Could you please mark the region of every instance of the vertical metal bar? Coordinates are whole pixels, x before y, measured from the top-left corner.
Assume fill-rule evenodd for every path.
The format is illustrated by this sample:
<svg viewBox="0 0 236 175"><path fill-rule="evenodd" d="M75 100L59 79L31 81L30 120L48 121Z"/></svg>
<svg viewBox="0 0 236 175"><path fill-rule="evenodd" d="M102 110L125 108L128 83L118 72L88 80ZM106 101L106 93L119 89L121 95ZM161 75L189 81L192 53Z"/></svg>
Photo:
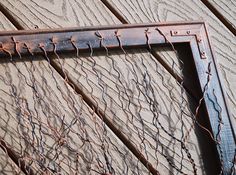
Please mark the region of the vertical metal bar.
<svg viewBox="0 0 236 175"><path fill-rule="evenodd" d="M235 137L231 123L229 117L229 113L226 104L224 100L223 92L221 87L215 63L213 59L213 56L207 43L206 44L207 59L202 60L198 50L196 40L192 40L190 43L195 64L198 76L202 90L203 90L208 81L206 74L210 74L210 80L207 86L207 91L203 94L206 107L210 122L214 137L218 152L218 153L223 165L222 170L224 175L229 175L231 171L233 164L234 154L236 146L235 143ZM219 132L219 124L223 124L222 125ZM220 139L217 139L217 135L220 135Z"/></svg>

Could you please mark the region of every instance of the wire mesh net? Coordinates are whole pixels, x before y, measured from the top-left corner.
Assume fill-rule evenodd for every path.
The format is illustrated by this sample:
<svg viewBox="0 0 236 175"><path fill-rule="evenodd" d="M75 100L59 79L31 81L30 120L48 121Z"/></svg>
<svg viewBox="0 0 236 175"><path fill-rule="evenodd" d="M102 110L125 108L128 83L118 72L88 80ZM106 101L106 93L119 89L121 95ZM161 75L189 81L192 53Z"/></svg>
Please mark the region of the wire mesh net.
<svg viewBox="0 0 236 175"><path fill-rule="evenodd" d="M189 97L181 81L177 81L158 61L155 57L144 49L138 50L125 50L121 47L120 51L111 52L105 47L103 53L97 53L90 47L90 55L80 55L76 49L77 57L66 59L67 55L58 54L55 47L53 55L49 56L44 51L44 57L37 60L32 56L23 61L7 61L0 64L1 73L0 78L0 135L1 139L0 166L1 174L101 174L105 175L122 174L205 174L203 158L201 154L197 136L194 128L196 124L202 128L206 135L211 135L209 131L196 121L196 117L199 111L203 98L199 98L198 105L194 110L190 109ZM181 73L184 65L178 55L177 51L172 47L170 52L175 59L171 60L171 67L173 71ZM219 116L219 133L221 125ZM232 175L234 170L232 166Z"/></svg>

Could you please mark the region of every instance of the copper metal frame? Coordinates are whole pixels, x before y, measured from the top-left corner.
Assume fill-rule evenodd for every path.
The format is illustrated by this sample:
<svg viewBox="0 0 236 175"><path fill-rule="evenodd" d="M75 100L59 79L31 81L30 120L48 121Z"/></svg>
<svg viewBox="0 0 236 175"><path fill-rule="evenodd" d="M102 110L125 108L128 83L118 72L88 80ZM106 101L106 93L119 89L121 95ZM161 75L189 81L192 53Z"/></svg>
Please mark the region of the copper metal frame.
<svg viewBox="0 0 236 175"><path fill-rule="evenodd" d="M109 49L120 49L120 47L149 47L153 45L163 45L169 42L175 44L182 43L186 43L190 46L195 65L197 71L198 77L203 94L206 108L208 114L213 135L216 136L218 131L219 115L221 115L223 124L221 131L221 149L217 148L219 155L223 155L223 169L225 175L230 173L231 171L235 154L236 145L235 141L236 126L230 115L225 96L219 76L212 48L209 39L205 22L198 22L159 23L145 24L105 26L95 27L88 27L61 29L32 30L12 31L0 32L0 54L1 60L7 56L12 58L10 59L20 59L22 55L49 53L53 53L56 46L57 52L69 52L82 51L87 52L93 49L101 49L104 45ZM151 170L153 167L140 155L141 162L147 166L153 174L157 174L156 169ZM109 120L104 120L108 125L116 134L120 135L119 131L112 125ZM126 144L129 149L137 156L139 153L134 146ZM212 102L212 100L221 107L217 111ZM126 141L125 136L121 135L119 138L124 142ZM211 78L211 82L208 85L209 77ZM208 86L206 91L205 87L206 83ZM87 100L89 104L92 101Z"/></svg>

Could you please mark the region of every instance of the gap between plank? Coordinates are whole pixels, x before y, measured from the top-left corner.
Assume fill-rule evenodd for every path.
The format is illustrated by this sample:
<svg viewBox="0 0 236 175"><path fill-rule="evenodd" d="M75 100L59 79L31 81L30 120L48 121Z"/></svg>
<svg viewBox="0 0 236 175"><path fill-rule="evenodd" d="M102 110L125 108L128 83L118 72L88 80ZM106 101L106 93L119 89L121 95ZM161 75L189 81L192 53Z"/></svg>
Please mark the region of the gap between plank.
<svg viewBox="0 0 236 175"><path fill-rule="evenodd" d="M24 30L24 28L14 17L7 8L0 3L0 10L4 15L16 28L16 29L20 30Z"/></svg>
<svg viewBox="0 0 236 175"><path fill-rule="evenodd" d="M17 166L22 171L26 174L29 175L35 175L35 172L34 171L30 166L26 165L25 161L20 157L21 156L17 154L14 150L7 146L7 144L4 139L0 138L0 147L10 158Z"/></svg>
<svg viewBox="0 0 236 175"><path fill-rule="evenodd" d="M154 175L160 175L159 173L152 165L136 147L135 145L131 143L129 139L117 128L103 112L103 111L98 108L90 99L76 84L70 77L66 77L68 78L68 80L67 84L74 89L79 94L83 97L83 99L85 102L92 110L95 109L95 112L98 116L111 130L122 142L134 155L147 169L149 171ZM8 19L18 30L23 30L25 29L10 13L7 9L3 7L1 3L0 4L0 10ZM54 60L50 60L50 67L51 65L64 80L65 76L62 70L57 64ZM25 169L21 166L16 163L16 159L14 157L16 156L10 156L10 157L23 172L25 172Z"/></svg>
<svg viewBox="0 0 236 175"><path fill-rule="evenodd" d="M225 18L223 14L216 9L212 4L213 3L211 3L207 0L201 0L201 1L214 15L228 28L234 35L235 37L236 35L236 30L232 24Z"/></svg>
<svg viewBox="0 0 236 175"><path fill-rule="evenodd" d="M161 64L172 76L176 79L179 83L183 81L183 80L179 75L175 73L172 69L158 54L151 48L150 51L148 50ZM111 12L112 13L124 24L129 24L129 22L114 8L111 3L106 0L101 0L101 1Z"/></svg>
<svg viewBox="0 0 236 175"><path fill-rule="evenodd" d="M159 63L170 73L172 77L174 77L176 81L180 84L183 82L183 79L176 73L175 72L166 62L166 61L162 59L162 57L157 54L156 51L151 48L151 49L148 50L152 55L155 59L156 58ZM112 13L124 24L129 24L129 22L116 10L108 0L101 0L101 1L111 12ZM196 102L198 102L197 97L193 94L189 88L187 88L183 83L183 86L186 91L195 101Z"/></svg>
<svg viewBox="0 0 236 175"><path fill-rule="evenodd" d="M120 14L109 2L110 1L105 0L101 0L101 1L108 9L108 10L112 11L110 12L112 13L119 19L121 23L125 24L129 24L129 22L123 17L124 16Z"/></svg>
<svg viewBox="0 0 236 175"><path fill-rule="evenodd" d="M106 115L94 102L90 100L90 99L77 85L68 75L67 77L67 84L71 86L75 91L76 92L81 95L83 99L90 108L96 110L94 110L97 115L111 130L122 142L134 155L153 175L160 175L159 173L152 165L143 155L136 147L135 145L131 143L129 139L118 129ZM62 70L56 62L52 60L50 60L51 65L61 76L64 80L66 77L66 76Z"/></svg>

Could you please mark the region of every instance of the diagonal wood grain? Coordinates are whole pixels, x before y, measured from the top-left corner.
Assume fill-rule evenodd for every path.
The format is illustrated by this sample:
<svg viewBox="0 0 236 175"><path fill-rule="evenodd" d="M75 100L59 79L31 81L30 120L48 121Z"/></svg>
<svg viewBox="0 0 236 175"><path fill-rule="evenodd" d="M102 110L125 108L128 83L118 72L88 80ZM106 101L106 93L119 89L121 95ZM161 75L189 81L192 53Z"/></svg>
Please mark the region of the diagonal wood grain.
<svg viewBox="0 0 236 175"><path fill-rule="evenodd" d="M31 144L35 144L36 150L40 151L40 145L36 144L41 140L45 150L43 151L50 156L55 156L56 152L50 152L48 148L52 147L59 139L54 137L56 128L60 127L61 121L60 119L63 115L66 119L65 123L69 124L76 117L80 119L73 126L70 133L66 137L67 144L61 147L63 153L59 156L61 169L59 171L49 160L44 164L49 164L46 171L35 160L32 164L32 167L41 174L42 172L51 170L58 171L64 174L74 174L77 172L84 174L95 173L90 169L94 169L98 172L104 172L103 168L99 167L97 163L105 165L104 152L102 148L101 134L105 137L106 142L105 150L108 155L108 160L113 162L114 171L118 174L148 174L147 170L140 164L138 159L134 157L122 142L107 128L105 133L103 123L73 90L70 86L68 86L60 76L43 58L39 60L22 62L1 62L0 67L1 74L0 77L0 136L27 162L28 158L36 155L40 157L44 153L39 154L35 153ZM5 153L1 149L0 156L0 174L16 174L20 171ZM0 13L1 22L0 24L1 30L14 30L13 25ZM90 142L83 144L81 137L85 136L85 131L87 134L87 138ZM47 133L40 140L40 133L43 129L42 133ZM48 125L47 122L51 123L55 128L55 130ZM31 132L35 132L35 138L32 137ZM34 126L30 125L30 119ZM87 159L82 155L88 155ZM76 166L76 159L79 160ZM32 157L38 160L38 157ZM108 146L110 150L106 150ZM67 163L71 161L71 165ZM70 145L70 150L67 149ZM41 130L39 127L41 124ZM58 163L58 160L54 162Z"/></svg>
<svg viewBox="0 0 236 175"><path fill-rule="evenodd" d="M119 21L112 13L107 10L105 10L103 4L98 0L90 1L92 0L86 1L87 0L77 1L74 0L70 1L66 0L52 1L41 1L27 0L23 2L16 1L12 0L8 1L6 0L1 2L7 10L8 10L19 20L21 25L26 29L28 28L32 29L36 27L43 28L49 28L47 27L54 28L63 27L80 26L103 25L110 24L119 23Z"/></svg>
<svg viewBox="0 0 236 175"><path fill-rule="evenodd" d="M14 25L11 23L9 21L0 11L1 22L0 25L0 29L3 30L13 30L14 29Z"/></svg>
<svg viewBox="0 0 236 175"><path fill-rule="evenodd" d="M143 153L151 162L155 162L157 157L159 161L158 170L163 173L170 174L174 173L175 169L168 170L168 163L161 150L166 148L167 154L169 151L169 156L175 154L178 158L179 161L181 153L177 143L166 133L160 130L161 139L158 142L154 136L160 126L152 123L155 117L150 108L148 101L140 92L139 88L137 88L137 82L141 84L145 81L144 74L145 76L147 70L151 77L152 87L154 87L155 97L158 102L160 113L159 119L161 122L163 127L174 136L181 139L181 124L180 119L181 113L183 114L183 121L185 124L184 132L189 128L192 123L191 119L187 116L191 115L188 108L188 103L185 101L183 105L184 114L181 111L181 107L178 100L184 98L186 101L186 96L182 97L179 87L173 77L151 56L147 54L145 50L138 51L136 49L127 56L130 61L128 63L122 52L118 52L110 57L93 55L93 60L97 61L95 66L93 66L93 62L89 61L91 57L81 57L82 60L78 62L76 67L73 65L65 61L64 66L70 76L86 94L91 94L91 98L98 102L98 104L102 109L129 139L134 144L141 149ZM191 133L190 140L189 138L190 151L199 169L198 171L201 172L200 168L201 162L198 154L199 150L194 133ZM191 172L191 170L185 167L183 171L187 171ZM168 150L169 145L174 151ZM155 147L157 141L160 147ZM135 70L133 70L132 65L135 65ZM175 163L179 166L180 161ZM186 159L186 166L189 162ZM141 143L145 140L143 144Z"/></svg>
<svg viewBox="0 0 236 175"><path fill-rule="evenodd" d="M113 0L109 1L128 22L133 23L147 22L166 21L196 20L202 20L206 21L209 26L209 32L215 52L216 57L221 76L222 83L227 95L227 99L232 116L236 119L236 91L234 90L236 87L236 70L235 72L236 64L236 38L200 1L189 1L181 0L177 1L171 0L170 1L158 0L143 1L137 0ZM235 6L233 2L223 1L217 1L219 5L225 2L226 8L224 8L231 16L230 21L233 17L235 21L235 15L230 14L234 13L233 10L227 10L231 5Z"/></svg>
<svg viewBox="0 0 236 175"><path fill-rule="evenodd" d="M63 116L64 118L63 123L67 126L74 123L70 129L70 133L65 136L66 143L60 147L61 153L55 163L60 162L60 167L54 167L54 161L46 161L47 167L64 174L79 172L86 174L92 170L103 171L98 166L98 162L105 163L104 155L102 145L101 136L105 137L106 145L105 149L115 171L119 174L123 173L124 169L128 169L127 173L135 174L139 172L145 174L145 170L141 164L138 168L130 165L138 163L138 161L116 137L107 127L105 135L104 130L103 123L83 101L64 81L50 66L46 61L35 61L31 64L30 62L18 62L17 64L7 63L1 63L0 68L2 75L0 76L2 83L0 92L1 94L0 104L1 120L1 135L14 149L19 155L24 151L23 157L26 158L33 152L35 153L32 156L38 155L33 148L40 152L41 151L40 155L54 157L56 152L50 150L59 140L61 132L59 129L62 123ZM45 171L35 160L32 165L35 169ZM76 171L76 156L79 155L78 162L78 168ZM88 143L84 143L81 137L88 140ZM26 133L35 133L34 137ZM40 148L39 142L42 144L43 152ZM72 122L77 118L76 123ZM37 157L31 157L33 158L37 160ZM108 146L110 149L106 150ZM13 93L14 87L16 88ZM89 157L84 157L86 155Z"/></svg>
<svg viewBox="0 0 236 175"><path fill-rule="evenodd" d="M150 122L155 118L148 108L147 100L139 93L134 80L140 83L146 81L145 77L146 69L150 70L150 75L152 78L152 86L156 85L154 90L161 112L160 120L164 127L176 137L181 138L181 123L178 116L183 114L186 125L184 131L188 130L192 122L191 118L186 117L191 114L187 103L183 106L185 115L178 103L177 99L186 99L185 94L181 95L181 89L176 83L173 77L150 55L144 50L139 51L135 50L128 55L128 58L132 60L132 64L137 65L135 72L132 72L131 63L127 62L127 56L120 52L113 54L111 59L107 56L100 56L94 55L90 58L81 56L79 59L66 55L61 56L61 64L71 79L87 94L98 103L100 108L107 113L110 118L130 140L145 156L150 161L164 174L175 174L177 170L170 166L168 161L175 161L176 166L180 167L181 155L181 148L180 143L176 143L167 133L163 132L159 147L157 149L155 135L153 135L160 126L157 127ZM67 1L63 0L57 1L26 1L22 2L11 0L3 0L2 3L6 9L10 11L20 24L26 28L33 28L37 26L41 28L54 27L84 26L91 25L114 24L120 23L118 19L98 0L80 1ZM188 147L196 163L199 174L204 174L202 166L202 158L199 152L199 148L195 133L191 131L191 135L188 141ZM185 154L183 171L188 174L192 174L192 167ZM119 75L115 70L111 60L114 60L117 68L121 72L122 78L119 83ZM171 60L175 55L171 52L163 52L161 54ZM130 105L128 99L130 95L134 100ZM164 156L173 157L177 160L170 160ZM143 125L147 129L143 135L142 131ZM93 59L96 60L96 67L93 67ZM140 117L145 120L144 125L140 121ZM157 165L156 157L158 156L159 164ZM165 88L166 83L171 89ZM169 151L168 148L172 148L174 151ZM131 16L135 20L136 16ZM141 60L145 60L144 64ZM57 63L60 68L60 63ZM127 108L125 111L123 107Z"/></svg>
<svg viewBox="0 0 236 175"><path fill-rule="evenodd" d="M236 2L233 0L220 0L222 1L214 0L208 0L209 3L214 7L226 18L229 23L233 26L234 30L236 30Z"/></svg>
<svg viewBox="0 0 236 175"><path fill-rule="evenodd" d="M21 171L16 165L13 161L11 161L7 154L2 150L0 150L0 173L4 175L10 175L15 174L24 175L23 171L22 173Z"/></svg>
<svg viewBox="0 0 236 175"><path fill-rule="evenodd" d="M7 155L0 147L0 174L8 175L13 174L18 174L22 175L23 173L16 165ZM14 28L13 24L10 23L4 15L0 12L0 29L3 30L10 30L14 29ZM1 123L2 124L2 116L3 114L1 113L0 121ZM2 86L2 82L0 82L0 86ZM2 125L1 126L2 129ZM2 134L1 135L2 137Z"/></svg>

